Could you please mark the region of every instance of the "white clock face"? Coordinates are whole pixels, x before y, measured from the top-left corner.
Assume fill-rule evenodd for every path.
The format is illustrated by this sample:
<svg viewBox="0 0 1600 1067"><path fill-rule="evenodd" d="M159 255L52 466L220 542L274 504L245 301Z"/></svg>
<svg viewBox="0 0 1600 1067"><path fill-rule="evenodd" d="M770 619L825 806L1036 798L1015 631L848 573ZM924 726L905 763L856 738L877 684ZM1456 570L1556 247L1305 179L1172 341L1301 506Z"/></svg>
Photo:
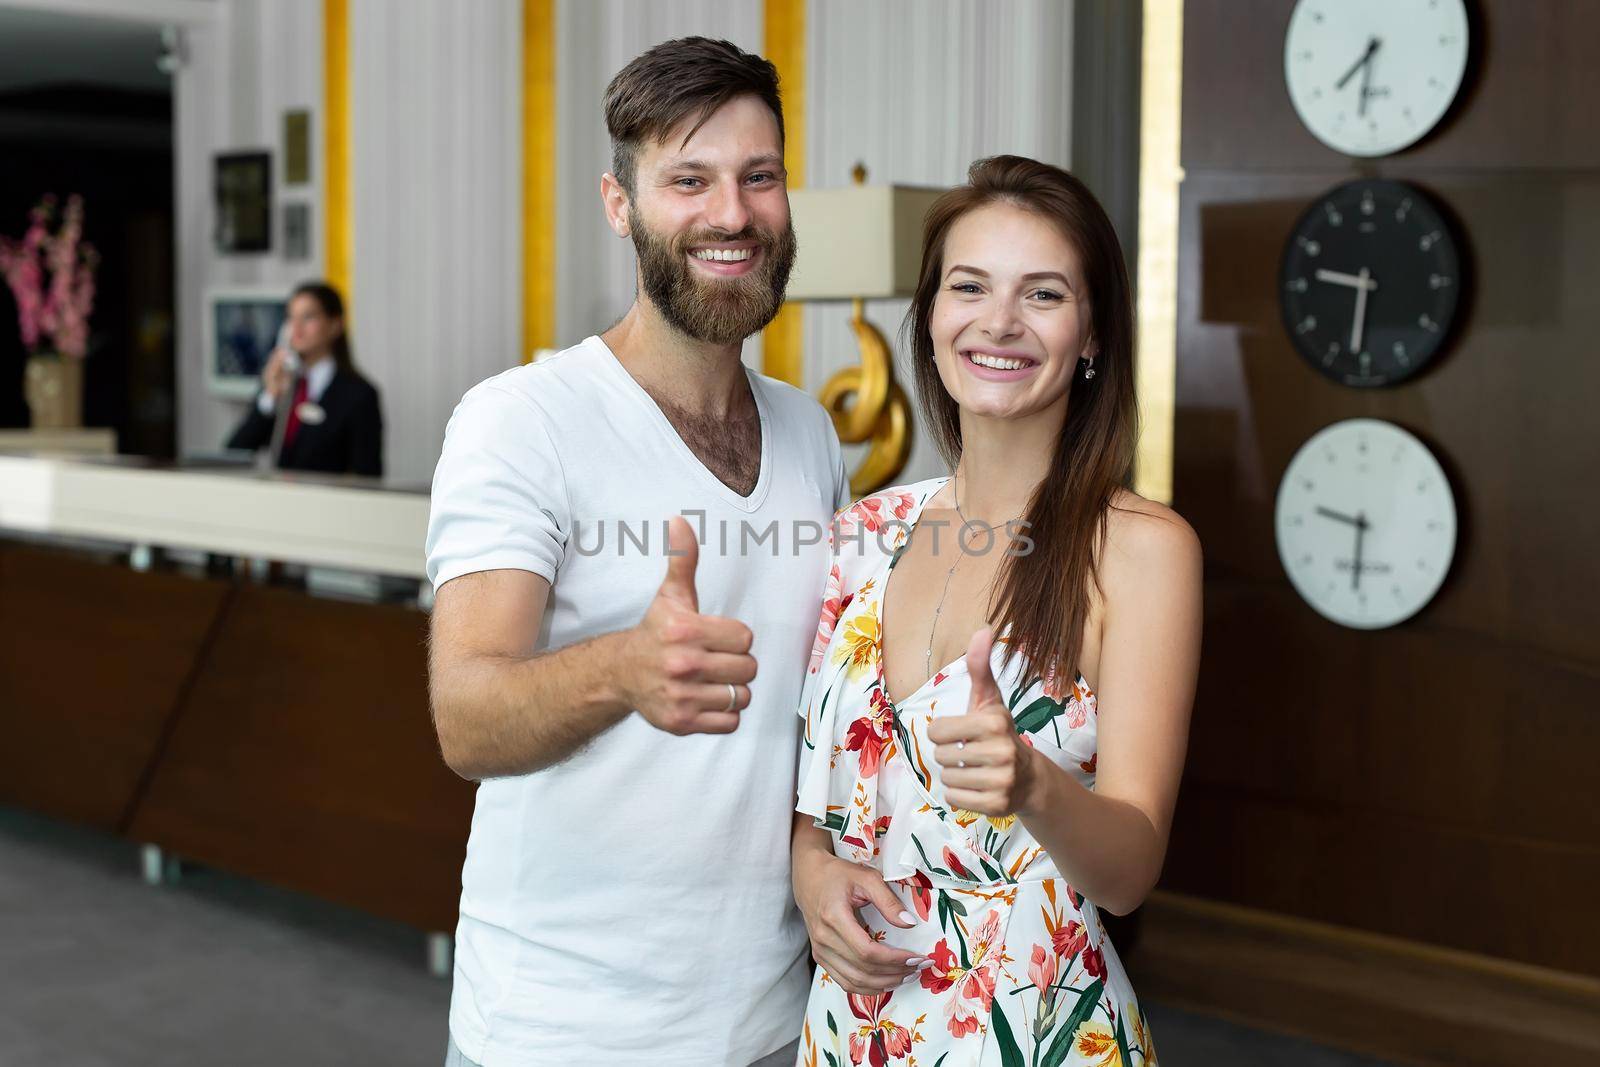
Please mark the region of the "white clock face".
<svg viewBox="0 0 1600 1067"><path fill-rule="evenodd" d="M1394 625L1413 615L1434 597L1451 565L1456 541L1456 509L1448 480L1433 454L1413 435L1390 423L1372 419L1350 419L1323 428L1301 447L1289 464L1278 490L1275 521L1279 557L1294 587L1313 608L1332 621L1355 628L1370 629Z"/></svg>
<svg viewBox="0 0 1600 1067"><path fill-rule="evenodd" d="M1463 0L1299 0L1291 18L1285 44L1285 73L1291 99L1302 121L1324 144L1352 156L1376 156L1396 152L1421 138L1444 116L1459 88L1466 68L1469 30Z"/></svg>

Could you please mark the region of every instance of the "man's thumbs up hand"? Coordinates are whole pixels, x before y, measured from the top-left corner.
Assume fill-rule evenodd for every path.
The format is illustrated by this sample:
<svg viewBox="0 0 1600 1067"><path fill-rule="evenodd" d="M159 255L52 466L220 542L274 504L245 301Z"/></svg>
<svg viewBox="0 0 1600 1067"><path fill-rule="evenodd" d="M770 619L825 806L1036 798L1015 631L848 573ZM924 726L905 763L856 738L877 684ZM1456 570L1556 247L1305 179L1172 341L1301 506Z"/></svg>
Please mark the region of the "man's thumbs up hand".
<svg viewBox="0 0 1600 1067"><path fill-rule="evenodd" d="M674 516L668 524L667 573L658 591L658 597L666 597L684 606L691 612L698 612L698 599L695 583L695 576L698 560L698 543L688 522L681 516Z"/></svg>
<svg viewBox="0 0 1600 1067"><path fill-rule="evenodd" d="M642 621L630 632L629 655L621 667L628 701L650 724L672 734L729 733L738 727L740 710L750 703L750 684L758 672L756 661L750 654L753 638L750 629L738 620L700 614L695 582L699 548L689 523L679 515L668 522L668 554L666 575Z"/></svg>

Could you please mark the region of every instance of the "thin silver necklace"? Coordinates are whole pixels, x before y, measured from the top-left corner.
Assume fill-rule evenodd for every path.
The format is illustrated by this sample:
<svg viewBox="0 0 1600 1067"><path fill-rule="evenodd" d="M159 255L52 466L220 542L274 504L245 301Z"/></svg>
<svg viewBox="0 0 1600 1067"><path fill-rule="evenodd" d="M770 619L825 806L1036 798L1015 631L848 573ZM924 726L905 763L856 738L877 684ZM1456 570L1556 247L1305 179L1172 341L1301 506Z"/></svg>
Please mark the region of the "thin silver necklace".
<svg viewBox="0 0 1600 1067"><path fill-rule="evenodd" d="M931 677L931 659L936 631L952 578L962 558L966 553L961 541L961 530L956 534L957 548L956 558L948 570L932 620L925 655L924 678ZM968 520L960 507L958 472L952 474L952 493L955 509L963 524L963 530L967 524L985 526L991 531L1004 524L989 524Z"/></svg>

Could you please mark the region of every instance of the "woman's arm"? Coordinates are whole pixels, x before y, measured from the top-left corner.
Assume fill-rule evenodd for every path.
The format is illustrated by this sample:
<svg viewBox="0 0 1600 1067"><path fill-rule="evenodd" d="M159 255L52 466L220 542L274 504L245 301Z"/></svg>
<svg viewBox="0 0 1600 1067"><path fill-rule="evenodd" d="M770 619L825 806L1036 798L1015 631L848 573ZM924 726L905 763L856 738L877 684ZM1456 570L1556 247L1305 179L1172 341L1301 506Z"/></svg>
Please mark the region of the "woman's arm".
<svg viewBox="0 0 1600 1067"><path fill-rule="evenodd" d="M1101 568L1102 616L1099 669L1095 685L1098 713L1096 784L1092 791L1017 736L988 669L989 640L980 633L967 657L974 684L969 715L934 721L929 732L950 803L986 814L1017 814L1074 887L1106 910L1123 915L1140 904L1159 878L1181 775L1198 664L1201 627L1201 552L1193 530L1168 509L1142 502L1138 511L1122 511L1113 523Z"/></svg>

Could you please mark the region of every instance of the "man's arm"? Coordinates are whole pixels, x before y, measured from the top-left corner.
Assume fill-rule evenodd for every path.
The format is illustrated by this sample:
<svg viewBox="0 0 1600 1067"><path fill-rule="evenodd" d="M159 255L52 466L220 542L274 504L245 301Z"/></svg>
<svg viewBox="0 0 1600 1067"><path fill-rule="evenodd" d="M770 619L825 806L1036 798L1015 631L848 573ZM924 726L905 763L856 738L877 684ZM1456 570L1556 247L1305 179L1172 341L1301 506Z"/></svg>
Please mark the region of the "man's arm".
<svg viewBox="0 0 1600 1067"><path fill-rule="evenodd" d="M750 697L749 686L756 674L749 629L736 620L699 615L694 583L697 545L685 519L671 520L667 576L638 626L537 655L534 650L551 586L544 578L523 570L495 570L463 575L444 584L436 595L431 624L430 691L433 716L445 762L461 777L472 779L531 773L560 762L637 709L653 726L673 734L733 732ZM728 685L735 686L731 709Z"/></svg>

